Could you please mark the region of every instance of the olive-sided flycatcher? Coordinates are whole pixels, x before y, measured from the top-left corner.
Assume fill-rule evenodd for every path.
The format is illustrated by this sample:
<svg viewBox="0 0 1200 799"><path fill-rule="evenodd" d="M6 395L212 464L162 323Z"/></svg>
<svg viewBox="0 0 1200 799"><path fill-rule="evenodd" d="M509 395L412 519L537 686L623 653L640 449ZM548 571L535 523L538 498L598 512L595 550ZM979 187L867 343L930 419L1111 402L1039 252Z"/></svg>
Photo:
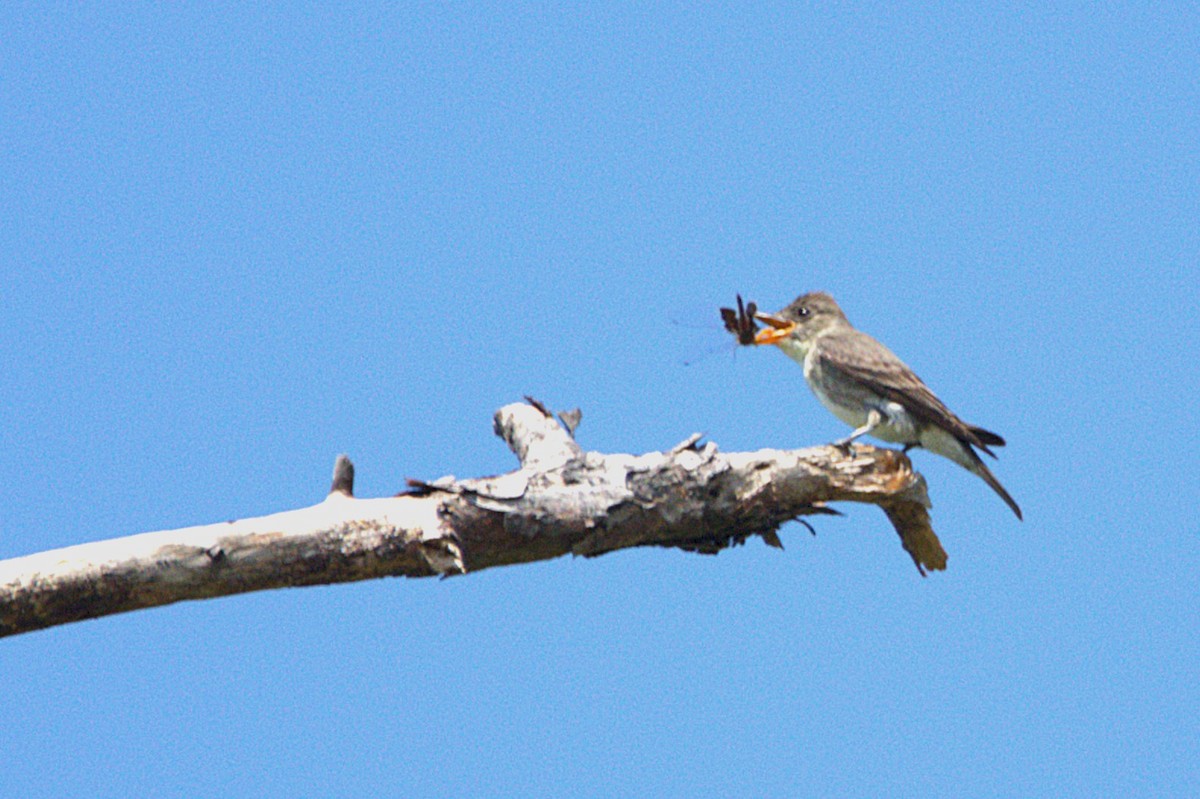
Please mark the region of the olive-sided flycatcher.
<svg viewBox="0 0 1200 799"><path fill-rule="evenodd" d="M859 437L868 433L882 440L911 447L919 446L948 458L980 477L1004 500L1020 520L1021 509L975 452L976 448L994 458L989 446L1002 447L1006 441L997 434L964 422L944 405L914 372L882 343L853 327L832 297L822 291L803 295L776 314L755 313L755 317L769 326L756 334L754 344L774 344L803 366L805 379L818 399L838 418L856 429L836 445L845 447Z"/></svg>

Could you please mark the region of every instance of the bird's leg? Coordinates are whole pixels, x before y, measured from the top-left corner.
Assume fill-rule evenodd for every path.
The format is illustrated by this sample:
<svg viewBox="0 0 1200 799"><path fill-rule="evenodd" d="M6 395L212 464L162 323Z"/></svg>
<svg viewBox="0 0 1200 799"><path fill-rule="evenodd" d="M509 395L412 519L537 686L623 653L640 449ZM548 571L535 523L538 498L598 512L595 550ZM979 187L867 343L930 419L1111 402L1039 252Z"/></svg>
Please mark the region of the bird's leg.
<svg viewBox="0 0 1200 799"><path fill-rule="evenodd" d="M870 409L868 412L866 422L861 426L853 431L846 437L834 442L834 446L848 453L850 449L850 445L858 438L872 431L882 423L883 417L877 409Z"/></svg>

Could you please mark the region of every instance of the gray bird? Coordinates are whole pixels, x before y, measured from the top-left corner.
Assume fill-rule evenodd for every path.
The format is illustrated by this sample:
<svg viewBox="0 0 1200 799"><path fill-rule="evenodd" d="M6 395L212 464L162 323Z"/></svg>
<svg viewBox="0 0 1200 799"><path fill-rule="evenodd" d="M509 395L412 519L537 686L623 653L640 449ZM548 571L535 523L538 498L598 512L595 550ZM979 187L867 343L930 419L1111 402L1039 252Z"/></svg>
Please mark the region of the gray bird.
<svg viewBox="0 0 1200 799"><path fill-rule="evenodd" d="M1000 447L1006 443L999 435L966 423L956 416L903 361L879 341L853 327L832 297L821 291L801 296L777 314L754 313L755 317L769 326L756 334L753 344L776 344L785 354L802 365L808 385L825 407L855 430L835 444L844 447L867 433L885 441L904 445L905 451L917 445L948 458L985 480L1021 520L1023 512L983 462L975 448L995 458L989 446Z"/></svg>

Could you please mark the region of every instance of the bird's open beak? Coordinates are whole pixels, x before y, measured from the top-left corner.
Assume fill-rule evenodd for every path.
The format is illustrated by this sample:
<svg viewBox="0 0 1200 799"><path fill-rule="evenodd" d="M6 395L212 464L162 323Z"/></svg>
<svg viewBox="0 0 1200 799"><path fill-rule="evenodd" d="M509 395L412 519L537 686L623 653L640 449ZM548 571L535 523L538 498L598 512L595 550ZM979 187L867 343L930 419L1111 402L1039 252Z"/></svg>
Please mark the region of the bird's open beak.
<svg viewBox="0 0 1200 799"><path fill-rule="evenodd" d="M770 314L756 313L755 318L769 326L756 333L753 343L757 345L770 344L776 344L788 336L796 328L796 323L783 320Z"/></svg>

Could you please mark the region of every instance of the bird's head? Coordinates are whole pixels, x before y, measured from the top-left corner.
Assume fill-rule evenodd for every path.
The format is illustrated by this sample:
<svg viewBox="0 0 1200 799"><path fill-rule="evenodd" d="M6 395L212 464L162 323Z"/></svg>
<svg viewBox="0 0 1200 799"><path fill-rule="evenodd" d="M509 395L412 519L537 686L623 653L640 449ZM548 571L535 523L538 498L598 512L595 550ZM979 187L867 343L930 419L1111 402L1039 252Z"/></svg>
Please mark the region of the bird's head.
<svg viewBox="0 0 1200 799"><path fill-rule="evenodd" d="M817 336L834 326L847 323L846 317L832 297L825 292L813 292L801 296L783 309L773 314L756 313L755 318L768 326L755 335L754 344L799 345L805 348Z"/></svg>

